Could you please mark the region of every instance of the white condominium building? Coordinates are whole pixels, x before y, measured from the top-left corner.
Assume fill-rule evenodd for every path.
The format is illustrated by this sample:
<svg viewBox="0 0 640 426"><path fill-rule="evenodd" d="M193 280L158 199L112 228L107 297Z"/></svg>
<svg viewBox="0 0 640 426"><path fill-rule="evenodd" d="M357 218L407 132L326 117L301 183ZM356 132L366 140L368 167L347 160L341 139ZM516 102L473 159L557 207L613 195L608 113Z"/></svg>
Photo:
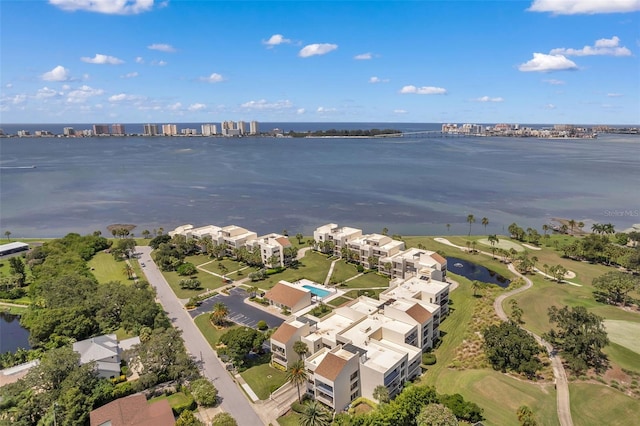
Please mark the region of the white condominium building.
<svg viewBox="0 0 640 426"><path fill-rule="evenodd" d="M217 134L217 125L213 124L203 124L201 127L202 135L205 136L212 136Z"/></svg>
<svg viewBox="0 0 640 426"><path fill-rule="evenodd" d="M368 234L352 239L347 242L347 247L356 253L354 260L358 261L366 267L371 269L378 267L380 258L392 256L404 249L405 245L403 241L393 240L391 237L379 234Z"/></svg>
<svg viewBox="0 0 640 426"><path fill-rule="evenodd" d="M412 277L425 278L432 278L438 281L445 281L447 270L447 260L442 256L435 252L422 249L413 248L399 252L380 258L380 271L388 275L392 278L399 278L406 279ZM389 264L391 269L386 269Z"/></svg>
<svg viewBox="0 0 640 426"><path fill-rule="evenodd" d="M335 254L339 254L341 249L346 246L347 242L356 238L362 236L362 230L348 227L340 227L336 224L331 223L321 226L314 231L314 240L319 244L327 242L332 242L333 246L333 251ZM322 246L321 245L320 250L326 253L330 250Z"/></svg>
<svg viewBox="0 0 640 426"><path fill-rule="evenodd" d="M178 134L177 130L177 126L174 124L165 124L163 125L162 126L162 134L165 136L174 136Z"/></svg>

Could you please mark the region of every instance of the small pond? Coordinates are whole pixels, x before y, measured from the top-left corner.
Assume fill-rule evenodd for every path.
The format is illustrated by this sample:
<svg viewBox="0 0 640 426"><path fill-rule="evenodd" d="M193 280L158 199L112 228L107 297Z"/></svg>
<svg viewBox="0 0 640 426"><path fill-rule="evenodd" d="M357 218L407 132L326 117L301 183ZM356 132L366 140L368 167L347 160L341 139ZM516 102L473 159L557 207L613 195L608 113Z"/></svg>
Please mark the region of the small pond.
<svg viewBox="0 0 640 426"><path fill-rule="evenodd" d="M19 316L3 312L0 312L0 353L13 352L20 348L30 349L29 338L29 331L22 327L19 321L20 317Z"/></svg>
<svg viewBox="0 0 640 426"><path fill-rule="evenodd" d="M447 270L451 272L462 276L470 280L475 280L496 285L505 288L510 284L510 280L495 272L490 270L485 267L466 260L453 257L447 257Z"/></svg>

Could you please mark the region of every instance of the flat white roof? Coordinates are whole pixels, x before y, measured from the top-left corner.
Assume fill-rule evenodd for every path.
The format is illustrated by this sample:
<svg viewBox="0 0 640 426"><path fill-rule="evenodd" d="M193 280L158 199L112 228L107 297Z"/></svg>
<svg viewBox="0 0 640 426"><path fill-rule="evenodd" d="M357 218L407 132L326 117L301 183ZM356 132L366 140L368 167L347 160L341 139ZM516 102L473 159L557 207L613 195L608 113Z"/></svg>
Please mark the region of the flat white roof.
<svg viewBox="0 0 640 426"><path fill-rule="evenodd" d="M334 342L336 341L336 334L353 324L356 320L342 315L334 309L334 312L316 324L317 331L309 334L306 338L310 340L316 340L319 338L327 338Z"/></svg>
<svg viewBox="0 0 640 426"><path fill-rule="evenodd" d="M0 251L11 250L19 248L28 248L29 246L28 244L21 242L13 242L9 243L0 245Z"/></svg>
<svg viewBox="0 0 640 426"><path fill-rule="evenodd" d="M383 296L396 299L411 299L420 293L424 292L430 294L437 294L451 286L449 284L431 279L427 281L413 277L407 280L396 279L391 282L391 287L383 292Z"/></svg>

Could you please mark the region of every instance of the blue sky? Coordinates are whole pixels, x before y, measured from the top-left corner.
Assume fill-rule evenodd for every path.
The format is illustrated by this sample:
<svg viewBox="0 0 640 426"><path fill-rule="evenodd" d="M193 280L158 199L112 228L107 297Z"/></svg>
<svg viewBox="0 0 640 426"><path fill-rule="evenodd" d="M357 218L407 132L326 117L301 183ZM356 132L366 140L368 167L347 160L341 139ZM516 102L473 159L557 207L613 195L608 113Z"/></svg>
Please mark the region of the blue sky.
<svg viewBox="0 0 640 426"><path fill-rule="evenodd" d="M295 1L64 0L34 1L0 0L1 23L1 96L0 123L219 122L225 120L265 121L424 122L640 124L640 0L420 1Z"/></svg>

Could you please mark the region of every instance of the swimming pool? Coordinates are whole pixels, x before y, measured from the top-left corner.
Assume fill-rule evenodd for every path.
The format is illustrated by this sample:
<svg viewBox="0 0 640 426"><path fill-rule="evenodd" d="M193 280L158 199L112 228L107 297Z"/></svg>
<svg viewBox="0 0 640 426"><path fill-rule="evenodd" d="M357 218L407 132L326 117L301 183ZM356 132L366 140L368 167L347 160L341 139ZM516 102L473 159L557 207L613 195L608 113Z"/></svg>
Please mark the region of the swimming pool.
<svg viewBox="0 0 640 426"><path fill-rule="evenodd" d="M331 294L331 292L314 286L308 285L303 285L302 287L309 290L311 293L321 299Z"/></svg>

